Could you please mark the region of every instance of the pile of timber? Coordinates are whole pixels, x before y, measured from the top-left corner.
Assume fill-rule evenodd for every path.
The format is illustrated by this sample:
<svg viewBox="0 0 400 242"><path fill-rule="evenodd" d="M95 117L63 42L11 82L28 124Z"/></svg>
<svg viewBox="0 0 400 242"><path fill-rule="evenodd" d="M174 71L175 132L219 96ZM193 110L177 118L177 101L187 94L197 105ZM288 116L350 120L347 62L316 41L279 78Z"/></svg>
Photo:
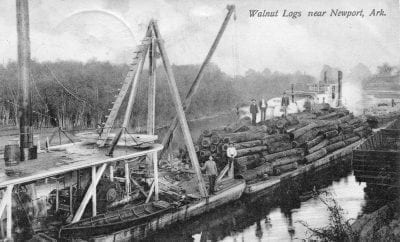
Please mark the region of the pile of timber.
<svg viewBox="0 0 400 242"><path fill-rule="evenodd" d="M321 113L314 119L308 121L311 122L307 125L291 131L294 138L293 146L298 147L304 147L306 156L303 161L305 163L310 163L321 158L330 153L342 148L370 135L372 130L367 121L354 116L346 110L342 109L338 109L327 113Z"/></svg>
<svg viewBox="0 0 400 242"><path fill-rule="evenodd" d="M337 150L355 142L369 135L372 131L367 122L354 116L345 109L330 109L312 113L306 112L288 115L287 117L275 118L259 123L255 126L251 125L251 119L245 118L237 121L224 127L212 130L203 130L196 145L200 161L204 161L213 156L220 170L227 164L226 152L230 142L234 143L237 153L235 160L235 173L237 177L250 181L264 178L268 175L276 175L297 169L298 165L315 161Z"/></svg>

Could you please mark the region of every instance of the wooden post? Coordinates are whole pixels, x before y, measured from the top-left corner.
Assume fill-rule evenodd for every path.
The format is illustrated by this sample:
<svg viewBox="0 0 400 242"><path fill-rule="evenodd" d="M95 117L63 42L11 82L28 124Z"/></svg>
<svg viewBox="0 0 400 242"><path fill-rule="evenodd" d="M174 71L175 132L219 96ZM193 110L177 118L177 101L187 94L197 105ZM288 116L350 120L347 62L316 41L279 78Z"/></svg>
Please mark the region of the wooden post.
<svg viewBox="0 0 400 242"><path fill-rule="evenodd" d="M56 211L60 210L59 209L59 181L57 177L56 179Z"/></svg>
<svg viewBox="0 0 400 242"><path fill-rule="evenodd" d="M90 199L95 195L96 189L96 187L103 173L107 166L107 165L105 162L98 170L95 174L95 178L93 181L93 169L92 172L92 182L88 190L84 196L80 205L73 218L72 223L77 222L80 220L87 205ZM93 191L94 189L94 193Z"/></svg>
<svg viewBox="0 0 400 242"><path fill-rule="evenodd" d="M201 66L199 71L186 96L186 98L183 104L183 110L185 111L189 108L192 98L196 92L199 86L204 73L205 68L210 61L213 55L226 28L228 23L231 16L235 10L235 5L227 5L228 12L218 33L206 57ZM172 139L173 134L177 126L178 122L178 117L175 117L171 123L169 128L163 139L162 144L164 147L160 154L160 156L168 149L169 143Z"/></svg>
<svg viewBox="0 0 400 242"><path fill-rule="evenodd" d="M152 38L149 50L149 77L148 98L148 107L147 128L147 134L152 135L154 135L155 123L155 103L156 81L156 72L155 74L156 66L156 60L155 56L156 48L156 40L153 36Z"/></svg>
<svg viewBox="0 0 400 242"><path fill-rule="evenodd" d="M70 194L69 198L70 208L70 213L73 214L73 189L72 185L70 185L69 190L69 194Z"/></svg>
<svg viewBox="0 0 400 242"><path fill-rule="evenodd" d="M184 110L181 102L178 90L175 79L162 39L156 22L153 21L153 25L154 31L158 41L158 45L163 62L163 64L167 74L169 86L172 97L177 113L180 124L188 151L192 164L197 176L199 187L200 194L204 197L208 195L201 172L200 167L195 150L189 128L187 122Z"/></svg>
<svg viewBox="0 0 400 242"><path fill-rule="evenodd" d="M12 193L13 185L8 185L4 192L3 193L3 197L0 203L0 218L2 218L4 213L5 208L7 208L6 214L7 218L6 223L6 235L8 240L12 241L12 216L11 212L12 198ZM3 223L2 219L1 222L2 223Z"/></svg>
<svg viewBox="0 0 400 242"><path fill-rule="evenodd" d="M12 241L12 195L13 185L8 185L6 188L5 192L3 193L3 197L0 203L0 216L1 218L3 214L6 207L7 209L6 214L7 218L6 225L6 235L8 240Z"/></svg>
<svg viewBox="0 0 400 242"><path fill-rule="evenodd" d="M92 197L92 216L96 216L97 212L97 198L96 189L96 185L95 185L91 187ZM91 169L91 176L92 184L95 184L96 182L96 166L92 166Z"/></svg>
<svg viewBox="0 0 400 242"><path fill-rule="evenodd" d="M159 185L158 168L158 163L157 152L155 152L152 156L153 160L154 174L154 187L155 197L155 201L158 201L159 197Z"/></svg>
<svg viewBox="0 0 400 242"><path fill-rule="evenodd" d="M7 238L11 240L12 240L12 193L13 185L8 185L7 188L8 193L9 193L6 199L8 200L7 203L7 226L6 224Z"/></svg>
<svg viewBox="0 0 400 242"><path fill-rule="evenodd" d="M155 100L156 90L156 59L155 55L156 49L156 39L152 31L151 45L150 43L149 54L149 75L148 98L148 105L147 128L147 134L152 135L154 135L155 131L155 106L156 98ZM148 170L150 170L153 162L153 156L154 155L150 154L146 157L146 166Z"/></svg>
<svg viewBox="0 0 400 242"><path fill-rule="evenodd" d="M125 189L126 197L128 197L130 193L130 175L129 164L127 160L124 161L125 178Z"/></svg>

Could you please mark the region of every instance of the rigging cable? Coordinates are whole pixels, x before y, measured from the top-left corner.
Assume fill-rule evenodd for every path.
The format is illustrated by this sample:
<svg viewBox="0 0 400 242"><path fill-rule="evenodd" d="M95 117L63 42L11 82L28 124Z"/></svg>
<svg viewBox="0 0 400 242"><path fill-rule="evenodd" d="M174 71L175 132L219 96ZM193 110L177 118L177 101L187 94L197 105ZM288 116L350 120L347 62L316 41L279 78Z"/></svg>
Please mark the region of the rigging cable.
<svg viewBox="0 0 400 242"><path fill-rule="evenodd" d="M79 97L75 94L70 91L66 86L61 83L63 82L60 82L53 72L45 62L44 64L51 74L56 82L62 87L63 87L64 90L76 99L87 104L92 107L93 107L92 105L87 102L87 101L82 98Z"/></svg>

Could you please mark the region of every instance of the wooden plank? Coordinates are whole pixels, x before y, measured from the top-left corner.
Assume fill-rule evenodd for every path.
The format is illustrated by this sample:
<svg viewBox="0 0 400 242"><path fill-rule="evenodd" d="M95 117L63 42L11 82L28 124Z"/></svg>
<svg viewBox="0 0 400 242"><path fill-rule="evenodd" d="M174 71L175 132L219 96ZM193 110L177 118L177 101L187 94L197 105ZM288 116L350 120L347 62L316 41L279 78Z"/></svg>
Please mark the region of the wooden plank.
<svg viewBox="0 0 400 242"><path fill-rule="evenodd" d="M97 214L97 202L96 185L92 185L91 187L92 191L91 190L92 196L91 194L92 202L92 216L96 216ZM91 170L91 174L92 184L96 184L96 167L94 166L92 166ZM70 195L72 195L71 193Z"/></svg>
<svg viewBox="0 0 400 242"><path fill-rule="evenodd" d="M216 183L219 183L222 179L225 174L226 174L229 169L229 162L223 169L218 176L216 180Z"/></svg>
<svg viewBox="0 0 400 242"><path fill-rule="evenodd" d="M130 194L131 189L130 186L130 175L129 164L127 160L125 160L124 163L125 180L125 195L127 198Z"/></svg>
<svg viewBox="0 0 400 242"><path fill-rule="evenodd" d="M154 55L155 55L156 49L156 40L153 36L150 46L149 51L149 77L148 98L148 106L147 127L147 134L152 135L154 135L155 125L155 106L156 84L156 59Z"/></svg>
<svg viewBox="0 0 400 242"><path fill-rule="evenodd" d="M7 225L6 223L7 238L12 240L12 195L13 185L9 185L8 187L7 185L7 195L5 199L6 199L7 203Z"/></svg>
<svg viewBox="0 0 400 242"><path fill-rule="evenodd" d="M52 153L46 153L46 159L42 159L32 160L23 166L29 165L30 169L34 169L34 166L41 163L47 163L53 167L46 167L46 170L35 170L31 173L23 174L18 177L12 177L4 176L0 178L0 188L5 187L11 184L19 184L26 183L37 180L58 175L61 174L94 166L111 163L117 161L128 159L132 159L138 157L144 156L150 153L153 153L162 149L162 146L159 144L152 144L152 147L146 150L136 151L132 153L125 155L111 158L104 156L104 153L99 153L99 155L94 155L79 161L65 165L54 167L54 161L63 156L53 156L50 160L47 156ZM76 143L72 146L77 146L80 144Z"/></svg>
<svg viewBox="0 0 400 242"><path fill-rule="evenodd" d="M162 39L156 22L153 21L153 28L156 36L158 40L158 45L165 69L167 74L167 78L172 96L173 101L176 109L179 121L187 148L193 167L196 173L199 187L200 194L204 197L208 195L201 172L200 167L195 150L193 142L187 122L185 114L180 98L174 75L165 49L164 44Z"/></svg>
<svg viewBox="0 0 400 242"><path fill-rule="evenodd" d="M159 199L159 183L158 166L158 162L157 153L154 153L152 156L153 161L154 177L154 185L155 201L158 201Z"/></svg>
<svg viewBox="0 0 400 242"><path fill-rule="evenodd" d="M93 198L93 193L95 196L96 188L96 187L103 173L107 166L107 164L103 164L94 175L95 175L95 179L93 179L88 190L84 196L82 201L72 221L72 223L77 222L80 220L87 205L90 199ZM92 172L92 179L93 177L93 170Z"/></svg>

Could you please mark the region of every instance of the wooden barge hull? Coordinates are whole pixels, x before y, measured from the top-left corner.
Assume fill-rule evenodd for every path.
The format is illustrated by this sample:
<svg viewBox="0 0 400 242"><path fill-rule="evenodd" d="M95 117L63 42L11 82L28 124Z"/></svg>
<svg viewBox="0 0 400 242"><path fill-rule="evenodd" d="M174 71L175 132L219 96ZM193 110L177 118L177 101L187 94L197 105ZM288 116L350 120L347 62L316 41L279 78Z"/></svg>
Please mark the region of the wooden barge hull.
<svg viewBox="0 0 400 242"><path fill-rule="evenodd" d="M398 119L386 128L378 131L378 132L364 141L358 148L354 150L353 159L353 164L354 172L357 181L383 185L393 185L400 180L399 171L400 173L400 123Z"/></svg>
<svg viewBox="0 0 400 242"><path fill-rule="evenodd" d="M112 234L107 234L90 238L83 238L69 239L73 241L80 241L84 240L91 241L130 241L133 239L138 239L146 237L152 232L165 228L167 226L180 221L185 221L192 217L202 214L222 205L239 199L242 195L245 189L246 185L244 180L234 180L215 195L200 200L183 206L174 211L169 212L150 220L149 222L134 226L130 228L118 231Z"/></svg>
<svg viewBox="0 0 400 242"><path fill-rule="evenodd" d="M256 194L263 193L262 195L271 193L277 189L280 185L282 180L293 178L306 173L310 171L317 171L331 165L337 160L344 158L351 155L354 148L361 144L362 140L360 140L343 148L336 151L331 154L324 157L310 164L303 165L299 166L296 170L285 173L279 176L273 177L267 180L254 183L247 184L244 193L246 195L252 195Z"/></svg>

